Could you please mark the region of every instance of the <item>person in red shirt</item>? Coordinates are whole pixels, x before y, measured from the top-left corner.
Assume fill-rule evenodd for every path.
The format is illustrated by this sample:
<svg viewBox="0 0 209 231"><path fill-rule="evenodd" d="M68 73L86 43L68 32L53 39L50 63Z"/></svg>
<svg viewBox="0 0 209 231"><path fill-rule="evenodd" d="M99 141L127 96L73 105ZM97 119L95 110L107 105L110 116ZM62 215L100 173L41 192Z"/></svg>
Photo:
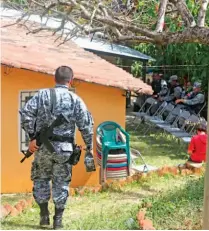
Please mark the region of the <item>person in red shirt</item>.
<svg viewBox="0 0 209 231"><path fill-rule="evenodd" d="M187 161L191 161L197 163L201 163L206 161L206 149L208 136L207 135L207 129L206 125L202 124L200 124L197 129L197 135L194 135L192 138L188 148L188 153L190 156L189 160Z"/></svg>

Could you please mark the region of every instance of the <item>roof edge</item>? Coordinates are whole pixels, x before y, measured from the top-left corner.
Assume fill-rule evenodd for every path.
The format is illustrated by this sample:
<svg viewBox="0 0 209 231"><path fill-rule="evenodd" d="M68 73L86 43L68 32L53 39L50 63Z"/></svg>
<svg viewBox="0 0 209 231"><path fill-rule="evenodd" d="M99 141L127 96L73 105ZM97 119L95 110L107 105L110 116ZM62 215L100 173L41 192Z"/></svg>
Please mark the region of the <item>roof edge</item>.
<svg viewBox="0 0 209 231"><path fill-rule="evenodd" d="M26 67L23 65L19 65L16 63L11 63L2 59L1 61L1 65L3 65L25 70L30 71L36 72L49 75L54 75L54 71L51 71L51 69L47 70L47 68L40 69L38 70L35 68L33 68L33 65L30 65L30 67ZM141 89L135 87L135 86L127 88L120 86L122 85L116 84L114 85L110 84L101 84L95 81L90 81L78 78L76 75L78 76L80 74L75 72L75 78L77 80L88 83L92 83L98 85L109 87L121 89L121 90L138 91L138 90L140 91ZM149 88L143 88L143 94L146 94L151 95L152 93ZM86 76L88 76L87 74Z"/></svg>

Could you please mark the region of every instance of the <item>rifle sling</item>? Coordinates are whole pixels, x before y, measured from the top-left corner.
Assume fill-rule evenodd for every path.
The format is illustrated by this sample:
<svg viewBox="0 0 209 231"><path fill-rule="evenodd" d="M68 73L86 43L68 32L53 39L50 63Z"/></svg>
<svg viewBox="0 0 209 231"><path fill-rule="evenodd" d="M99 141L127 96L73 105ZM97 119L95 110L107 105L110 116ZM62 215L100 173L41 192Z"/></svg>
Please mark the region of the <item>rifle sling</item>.
<svg viewBox="0 0 209 231"><path fill-rule="evenodd" d="M49 137L50 142L51 141L64 142L74 143L74 138L72 137L58 136L60 135L51 134L53 135ZM51 112L54 117L54 113L56 102L56 93L54 88L51 88L50 91L50 98Z"/></svg>
<svg viewBox="0 0 209 231"><path fill-rule="evenodd" d="M51 88L50 91L50 98L51 112L54 117L54 113L56 102L56 93L54 88Z"/></svg>

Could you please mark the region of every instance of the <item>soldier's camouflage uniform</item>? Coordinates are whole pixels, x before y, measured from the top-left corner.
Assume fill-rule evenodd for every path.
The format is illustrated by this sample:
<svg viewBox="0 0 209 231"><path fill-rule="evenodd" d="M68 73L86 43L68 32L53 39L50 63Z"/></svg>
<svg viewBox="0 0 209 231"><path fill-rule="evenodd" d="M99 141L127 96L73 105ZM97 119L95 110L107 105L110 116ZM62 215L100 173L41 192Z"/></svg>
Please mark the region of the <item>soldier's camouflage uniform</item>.
<svg viewBox="0 0 209 231"><path fill-rule="evenodd" d="M166 94L167 96L168 91L168 87L166 81L162 79L161 80L161 89L159 93L156 94L161 98L163 98ZM153 115L154 115L154 114L158 109L162 103L163 102L156 100L158 99L155 99L156 103L150 108L150 114Z"/></svg>
<svg viewBox="0 0 209 231"><path fill-rule="evenodd" d="M205 97L203 93L199 92L198 93L192 92L188 95L190 96L183 97L184 101L182 104L178 104L176 107L186 110L193 114L198 114L203 105L205 101ZM178 123L180 127L184 124L185 120L180 118Z"/></svg>
<svg viewBox="0 0 209 231"><path fill-rule="evenodd" d="M174 101L181 98L182 93L182 89L181 87L177 85L178 86L176 86L173 88L173 92L172 93L171 88L168 88L167 95L161 99L164 101L165 101L169 102Z"/></svg>
<svg viewBox="0 0 209 231"><path fill-rule="evenodd" d="M65 142L57 142L53 141L52 144L56 150L56 154L51 154L43 144L36 153L32 164L31 175L31 179L33 182L33 194L35 199L38 204L48 202L50 198L50 180L52 180L52 196L56 208L65 208L69 189L69 185L72 175L72 166L67 162L72 152L72 144ZM65 123L54 129L53 133L60 136L75 137L75 128L77 126L82 135L83 139L87 147L92 147L93 143L93 119L84 102L75 94L69 91L67 86L63 85L56 85L55 89L56 95L56 105L54 109L54 113L55 117L62 113L66 115L70 121ZM50 89L42 89L29 100L21 111L21 123L22 127L29 135L31 138L37 132L46 124L50 124L53 118L51 113L50 96Z"/></svg>
<svg viewBox="0 0 209 231"><path fill-rule="evenodd" d="M199 93L195 93L193 91L190 95L190 97L185 97L184 100L185 98L184 103L185 105L194 106L194 105L203 104L205 100L205 98L204 94L200 92Z"/></svg>

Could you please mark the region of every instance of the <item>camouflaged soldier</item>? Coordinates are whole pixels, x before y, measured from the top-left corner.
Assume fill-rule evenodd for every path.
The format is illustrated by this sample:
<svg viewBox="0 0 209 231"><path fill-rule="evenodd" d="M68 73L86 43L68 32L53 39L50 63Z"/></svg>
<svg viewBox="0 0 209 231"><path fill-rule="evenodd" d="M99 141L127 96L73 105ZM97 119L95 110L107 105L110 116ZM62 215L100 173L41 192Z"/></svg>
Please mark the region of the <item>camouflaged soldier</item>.
<svg viewBox="0 0 209 231"><path fill-rule="evenodd" d="M178 76L176 75L172 75L169 80L169 83L170 85L168 89L167 95L164 97L162 97L162 100L167 102L170 103L168 102L173 102L174 104L175 100L176 100L181 98L182 94L183 91L181 86L179 85L178 80Z"/></svg>
<svg viewBox="0 0 209 231"><path fill-rule="evenodd" d="M172 75L171 77L170 75L169 84L171 86L169 86L167 95L166 96L161 98L162 101L167 101L165 102L170 103L175 104L175 100L180 99L182 95L183 90L181 86L179 85L178 80L178 76L176 75ZM171 114L168 119L167 119L169 123L171 123L175 120L175 116ZM163 114L163 118L166 119L169 113L166 110Z"/></svg>
<svg viewBox="0 0 209 231"><path fill-rule="evenodd" d="M201 83L197 82L195 82L193 86L193 91L185 96L183 99L180 99L176 100L177 107L183 109L181 110L186 110L188 111L192 114L194 114L198 115L202 109L205 102L205 97L203 93L202 92L201 87ZM179 119L178 123L180 128L184 123L185 122L183 119Z"/></svg>
<svg viewBox="0 0 209 231"><path fill-rule="evenodd" d="M193 86L193 91L186 96L182 99L176 100L176 104L177 104L183 108L187 109L188 110L193 113L198 114L201 109L203 106L205 101L205 97L203 93L202 92L201 87L201 83L197 82L195 82Z"/></svg>
<svg viewBox="0 0 209 231"><path fill-rule="evenodd" d="M45 124L50 124L51 120L54 119L51 112L50 89L42 89L31 99L25 105L21 112L21 120L22 128L28 133L31 140L29 144L29 151L35 154L34 160L32 164L31 175L31 179L33 182L33 195L40 208L40 226L50 225L48 203L50 196L50 182L52 179L52 195L55 206L55 211L53 227L54 229L58 229L62 227L62 217L67 201L69 189L69 185L72 175L72 166L68 162L73 150L72 144L75 136L75 127L77 126L88 149L92 151L93 141L93 121L92 117L83 101L75 94L68 90L73 78L73 72L71 68L66 66L61 66L56 70L55 77L56 87L55 85L56 101L54 111L54 117L55 117L62 113L68 117L69 121L59 126L54 128L53 133L55 139L51 142L56 150L56 153L51 154L43 144L39 148L36 143L36 135ZM65 141L61 142L56 140L56 137L65 137Z"/></svg>
<svg viewBox="0 0 209 231"><path fill-rule="evenodd" d="M158 109L162 103L161 98L162 98L167 95L168 91L168 87L166 82L163 78L162 80L162 75L158 74L154 75L153 74L153 79L154 79L152 83L152 88L154 92L152 98L155 98L156 100L156 104L153 105L150 109L150 115L154 115L154 114Z"/></svg>

